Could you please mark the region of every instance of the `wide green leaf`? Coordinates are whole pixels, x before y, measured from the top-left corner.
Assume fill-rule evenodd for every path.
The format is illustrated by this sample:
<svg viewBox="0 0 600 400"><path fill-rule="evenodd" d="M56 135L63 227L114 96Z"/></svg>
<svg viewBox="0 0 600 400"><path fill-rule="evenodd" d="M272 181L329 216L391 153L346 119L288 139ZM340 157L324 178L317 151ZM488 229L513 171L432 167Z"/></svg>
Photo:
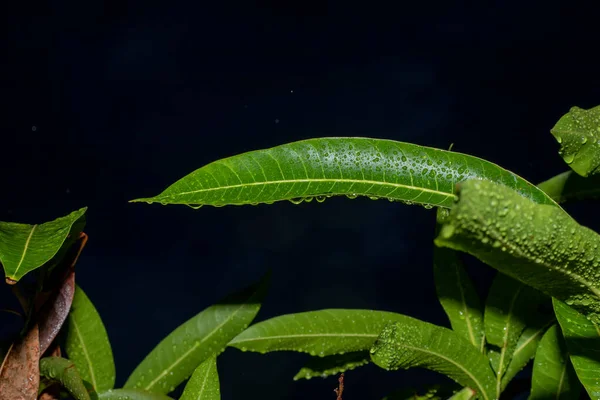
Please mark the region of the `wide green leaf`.
<svg viewBox="0 0 600 400"><path fill-rule="evenodd" d="M101 393L97 396L99 400L173 400L172 398L164 394L154 393L137 389L112 389Z"/></svg>
<svg viewBox="0 0 600 400"><path fill-rule="evenodd" d="M594 175L600 171L600 106L587 110L576 107L572 107L569 112L562 117L560 119L552 129L551 132L561 146L559 153L567 164L577 173L582 176Z"/></svg>
<svg viewBox="0 0 600 400"><path fill-rule="evenodd" d="M137 367L128 379L124 388L137 388L158 393L168 393L185 380L190 377L198 365L211 356L218 354L223 351L228 342L245 329L252 321L258 312L265 294L268 281L268 274L262 281L226 298L217 304L207 308L178 327L157 345Z"/></svg>
<svg viewBox="0 0 600 400"><path fill-rule="evenodd" d="M185 389L180 400L218 400L221 398L220 393L220 386L218 373L217 371L216 356L211 356L199 365L186 385Z"/></svg>
<svg viewBox="0 0 600 400"><path fill-rule="evenodd" d="M388 140L361 138L337 138L333 137L300 141L264 150L258 150L215 161L193 172L179 180L155 197L137 199L132 201L167 204L184 204L194 206L211 205L216 206L267 203L284 200L297 202L314 198L321 201L333 195L365 196L432 206L450 207L455 197L454 188L455 184L469 178L485 179L509 186L523 195L541 203L554 203L541 190L514 174L492 163L469 155Z"/></svg>
<svg viewBox="0 0 600 400"><path fill-rule="evenodd" d="M565 345L558 325L553 325L544 335L537 349L533 368L531 392L529 400L537 400L558 399L562 400L573 399L579 399L581 388L581 384L578 380L567 354Z"/></svg>
<svg viewBox="0 0 600 400"><path fill-rule="evenodd" d="M568 171L557 175L537 185L542 190L555 201L558 203L563 203L568 201L600 198L600 175L596 175L588 177L583 177L571 171Z"/></svg>
<svg viewBox="0 0 600 400"><path fill-rule="evenodd" d="M0 261L3 265L7 283L14 284L27 273L41 266L53 258L63 244L73 225L85 212L87 208L83 208L68 215L46 223L33 225L9 222L0 222Z"/></svg>
<svg viewBox="0 0 600 400"><path fill-rule="evenodd" d="M65 350L69 358L76 366L84 380L90 383L97 392L101 392L114 388L115 378L115 366L111 347L106 330L96 309L86 294L80 287L76 286L72 305L67 321L67 330Z"/></svg>
<svg viewBox="0 0 600 400"><path fill-rule="evenodd" d="M496 399L494 375L489 365L487 358L466 339L451 330L425 322L414 319L400 323L393 323L386 326L372 348L371 353L372 362L387 370L406 369L413 367L423 367L443 374L465 387L469 387L475 390L480 398L487 400Z"/></svg>
<svg viewBox="0 0 600 400"><path fill-rule="evenodd" d="M314 377L318 377L325 378L329 376L336 375L349 370L352 370L361 366L368 364L370 360L370 356L368 351L358 351L342 354L337 354L324 357L312 357L301 369L294 377L294 380L305 379L310 379Z"/></svg>
<svg viewBox="0 0 600 400"><path fill-rule="evenodd" d="M555 298L565 301L594 321L600 321L600 236L588 228L581 226L560 208L537 204L506 187L489 182L472 180L462 183L459 192L459 198L435 241L437 245L467 252L500 271Z"/></svg>
<svg viewBox="0 0 600 400"><path fill-rule="evenodd" d="M281 351L290 351L303 352L320 357L359 351L368 351L386 325L392 322L408 322L414 318L390 312L367 310L337 309L320 310L279 316L254 324L232 340L229 345L244 351L264 352Z"/></svg>
<svg viewBox="0 0 600 400"><path fill-rule="evenodd" d="M570 357L571 362L580 381L592 399L600 399L600 381L599 377L600 365L600 327L587 319L581 314L561 301L553 299L554 310L562 331Z"/></svg>
<svg viewBox="0 0 600 400"><path fill-rule="evenodd" d="M56 380L77 400L90 400L90 396L76 367L71 361L60 357L48 357L40 359L40 375L52 380Z"/></svg>

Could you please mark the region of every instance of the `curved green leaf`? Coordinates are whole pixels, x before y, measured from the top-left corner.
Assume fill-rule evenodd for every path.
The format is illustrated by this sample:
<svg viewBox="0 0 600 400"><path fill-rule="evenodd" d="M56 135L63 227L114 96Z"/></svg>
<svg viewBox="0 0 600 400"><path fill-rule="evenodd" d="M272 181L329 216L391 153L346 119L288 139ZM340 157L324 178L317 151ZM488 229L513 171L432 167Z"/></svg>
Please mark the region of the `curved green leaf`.
<svg viewBox="0 0 600 400"><path fill-rule="evenodd" d="M38 268L53 258L61 247L70 231L72 226L85 212L87 208L83 208L64 217L38 225L31 225L9 222L0 222L0 261L3 265L7 283L14 284L27 273Z"/></svg>
<svg viewBox="0 0 600 400"><path fill-rule="evenodd" d="M578 107L572 107L569 112L562 117L560 119L552 129L551 132L561 146L559 153L567 164L577 173L582 176L592 175L600 171L600 105L589 110L585 110Z"/></svg>
<svg viewBox="0 0 600 400"><path fill-rule="evenodd" d="M600 365L600 327L587 319L582 315L564 303L553 298L554 310L562 331L570 357L571 362L580 381L592 399L600 399L600 381L599 377Z"/></svg>
<svg viewBox="0 0 600 400"><path fill-rule="evenodd" d="M56 380L77 400L90 400L90 396L78 371L74 364L69 360L59 357L47 357L40 360L40 375L52 380Z"/></svg>
<svg viewBox="0 0 600 400"><path fill-rule="evenodd" d="M472 389L467 387L461 390L449 398L449 400L469 400L475 397L477 393Z"/></svg>
<svg viewBox="0 0 600 400"><path fill-rule="evenodd" d="M544 335L537 349L533 368L531 392L529 400L536 400L559 399L563 400L572 399L579 399L581 390L581 385L577 378L567 354L565 345L559 329L557 325L553 325Z"/></svg>
<svg viewBox="0 0 600 400"><path fill-rule="evenodd" d="M596 175L585 178L578 175L572 171L567 171L551 178L537 185L542 190L555 201L558 203L563 203L568 201L600 198L600 175Z"/></svg>
<svg viewBox="0 0 600 400"><path fill-rule="evenodd" d="M283 315L254 324L232 340L228 345L244 351L252 351L264 353L274 351L292 351L303 352L320 357L359 351L368 351L386 325L396 321L407 322L414 318L390 312L367 310L335 309L326 309L314 311Z"/></svg>
<svg viewBox="0 0 600 400"><path fill-rule="evenodd" d="M136 202L157 202L162 204L211 205L216 206L267 203L284 200L298 201L315 198L319 201L333 195L345 195L353 198L360 195L432 206L450 207L455 197L454 188L456 183L470 178L487 179L513 188L523 195L542 203L554 203L541 190L514 174L487 161L468 155L389 140L362 138L322 138L295 142L268 149L249 152L213 162L191 173L173 184L160 194L154 197L132 200Z"/></svg>
<svg viewBox="0 0 600 400"><path fill-rule="evenodd" d="M562 210L558 208L534 203L508 188L486 181L467 181L462 184L458 200L435 241L437 245L468 252L500 271L551 296L565 301L594 321L600 321L600 236L588 228L581 226Z"/></svg>
<svg viewBox="0 0 600 400"><path fill-rule="evenodd" d="M167 394L191 375L198 365L211 356L221 353L229 341L245 329L251 322L258 312L265 294L268 281L268 274L262 281L226 298L217 304L209 307L178 327L157 345L136 368L125 384L124 388L140 388L148 391Z"/></svg>
<svg viewBox="0 0 600 400"><path fill-rule="evenodd" d="M370 360L370 356L368 351L358 351L349 353L332 355L324 357L312 357L298 373L294 376L294 380L306 379L310 379L314 377L318 377L325 378L329 376L336 375L349 370L352 370L361 366L368 364Z"/></svg>
<svg viewBox="0 0 600 400"><path fill-rule="evenodd" d="M101 393L97 396L99 400L173 400L172 398L163 394L154 393L141 390L137 389L112 389Z"/></svg>
<svg viewBox="0 0 600 400"><path fill-rule="evenodd" d="M386 326L370 351L373 362L384 369L391 370L402 368L420 367L428 369L444 374L463 386L472 388L477 391L478 396L486 400L496 399L494 376L486 357L475 348L470 342L449 329L438 326L418 320L413 320L400 323L394 323Z"/></svg>
<svg viewBox="0 0 600 400"><path fill-rule="evenodd" d="M453 383L449 385L430 385L426 387L417 389L411 388L406 388L398 389L385 396L382 400L444 400L453 396L457 389L456 385Z"/></svg>
<svg viewBox="0 0 600 400"><path fill-rule="evenodd" d="M180 400L218 400L221 398L220 393L220 387L216 361L216 356L211 356L199 365L186 385L185 389Z"/></svg>
<svg viewBox="0 0 600 400"><path fill-rule="evenodd" d="M81 288L76 286L72 305L67 321L66 352L69 358L77 367L83 379L91 384L97 392L102 392L114 387L116 373L113 355L107 332L97 311L93 304Z"/></svg>

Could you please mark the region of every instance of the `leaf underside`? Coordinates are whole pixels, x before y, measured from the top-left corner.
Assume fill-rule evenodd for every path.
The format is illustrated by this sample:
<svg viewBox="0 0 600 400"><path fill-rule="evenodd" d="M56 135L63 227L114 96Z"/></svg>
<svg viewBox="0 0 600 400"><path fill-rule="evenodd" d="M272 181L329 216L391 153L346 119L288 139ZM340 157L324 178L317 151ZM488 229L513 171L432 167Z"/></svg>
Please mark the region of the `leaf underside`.
<svg viewBox="0 0 600 400"><path fill-rule="evenodd" d="M312 357L301 369L294 377L294 380L305 379L310 379L314 377L319 377L324 378L357 368L368 364L370 360L370 356L368 351L358 351L349 353L332 355L324 357Z"/></svg>

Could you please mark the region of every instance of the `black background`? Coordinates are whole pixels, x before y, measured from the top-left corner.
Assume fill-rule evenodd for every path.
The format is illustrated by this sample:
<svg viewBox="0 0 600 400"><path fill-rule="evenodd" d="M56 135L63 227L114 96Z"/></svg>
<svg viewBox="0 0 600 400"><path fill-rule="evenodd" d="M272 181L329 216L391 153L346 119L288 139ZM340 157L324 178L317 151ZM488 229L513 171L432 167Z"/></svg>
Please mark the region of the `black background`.
<svg viewBox="0 0 600 400"><path fill-rule="evenodd" d="M337 3L333 2L235 2L208 5L203 2L91 1L81 2L18 3L4 13L0 99L0 220L40 223L88 205L86 233L91 237L78 265L77 278L102 315L115 353L119 387L146 353L175 327L225 295L258 279L269 268L273 269L272 286L257 321L281 314L327 308L366 308L400 312L443 325L447 323L435 295L431 269L434 210L363 199L332 198L323 203L192 209L188 207L129 204L130 199L156 195L175 180L215 159L306 138L332 136L365 136L391 139L453 150L486 158L536 183L567 169L548 130L573 104L587 109L600 103L600 68L598 58L597 14L582 3L545 1ZM228 349L219 360L223 399L332 399L336 378L296 382L290 380L306 359L304 355L289 353L259 355ZM347 373L345 399L378 399L394 388L439 380L436 374L414 370L388 373L371 366ZM566 208L584 225L600 229L597 206L585 203ZM482 294L494 272L472 262L472 272Z"/></svg>

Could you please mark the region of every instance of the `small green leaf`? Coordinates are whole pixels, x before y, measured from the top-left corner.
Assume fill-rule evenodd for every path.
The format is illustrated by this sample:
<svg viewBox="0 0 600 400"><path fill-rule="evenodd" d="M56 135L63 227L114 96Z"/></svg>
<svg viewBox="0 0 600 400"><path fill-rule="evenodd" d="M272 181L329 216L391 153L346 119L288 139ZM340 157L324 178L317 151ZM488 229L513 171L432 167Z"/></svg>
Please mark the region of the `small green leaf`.
<svg viewBox="0 0 600 400"><path fill-rule="evenodd" d="M78 371L74 364L69 360L59 357L47 357L40 360L40 375L52 380L56 380L77 400L90 400L90 396Z"/></svg>
<svg viewBox="0 0 600 400"><path fill-rule="evenodd" d="M554 310L562 331L570 357L571 362L580 381L583 385L590 397L595 400L600 398L600 381L598 371L600 371L600 327L587 319L572 308L560 301L553 299Z"/></svg>
<svg viewBox="0 0 600 400"><path fill-rule="evenodd" d="M362 138L338 138L334 137L299 141L264 150L253 151L213 162L193 172L174 183L156 197L137 199L132 202L157 202L163 204L184 204L194 206L211 205L216 206L267 203L285 200L297 202L314 198L320 201L334 195L365 196L435 206L450 207L455 198L454 189L456 183L470 178L487 179L513 188L523 195L542 203L553 204L552 200L536 187L514 174L490 162L468 155L389 140Z"/></svg>
<svg viewBox="0 0 600 400"><path fill-rule="evenodd" d="M154 393L141 390L137 389L112 389L101 393L98 396L98 400L173 400L172 398L163 394Z"/></svg>
<svg viewBox="0 0 600 400"><path fill-rule="evenodd" d="M437 245L468 252L499 271L558 299L565 301L594 321L600 321L600 283L596 277L600 274L600 236L593 231L578 224L560 208L534 203L508 188L485 181L467 181L462 184L458 200L435 241Z"/></svg>
<svg viewBox="0 0 600 400"><path fill-rule="evenodd" d="M91 384L97 392L103 392L114 387L115 379L115 368L112 351L107 332L97 311L93 304L81 288L76 285L73 301L67 322L66 352L69 358L77 367L83 379Z"/></svg>
<svg viewBox="0 0 600 400"><path fill-rule="evenodd" d="M186 385L185 389L180 400L218 400L221 398L220 393L220 387L216 361L216 356L211 356L199 365Z"/></svg>
<svg viewBox="0 0 600 400"><path fill-rule="evenodd" d="M339 354L322 357L312 357L298 373L294 376L294 380L306 379L310 379L314 377L318 377L325 378L329 376L336 375L349 370L352 370L361 366L368 364L370 360L370 356L368 351L358 351L344 354Z"/></svg>
<svg viewBox="0 0 600 400"><path fill-rule="evenodd" d="M83 208L64 217L38 225L31 225L9 222L0 222L0 261L3 265L7 283L14 284L27 273L38 268L53 258L67 238L72 226L85 212L87 208Z"/></svg>
<svg viewBox="0 0 600 400"><path fill-rule="evenodd" d="M574 200L593 199L600 198L600 175L596 175L585 178L571 171L567 171L551 178L539 184L537 186L558 203L562 203Z"/></svg>
<svg viewBox="0 0 600 400"><path fill-rule="evenodd" d="M531 392L529 400L534 400L559 399L563 400L572 399L579 399L581 389L581 385L569 360L564 342L558 326L554 324L544 335L537 349L533 368Z"/></svg>
<svg viewBox="0 0 600 400"><path fill-rule="evenodd" d="M381 400L445 400L451 397L457 389L456 385L452 383L451 385L430 385L426 387L417 389L411 388L407 388L397 389L386 396Z"/></svg>
<svg viewBox="0 0 600 400"><path fill-rule="evenodd" d="M600 171L600 105L589 110L585 110L578 107L572 107L569 112L562 117L560 119L552 129L551 132L561 146L559 153L567 164L577 173L582 176L592 175Z"/></svg>
<svg viewBox="0 0 600 400"><path fill-rule="evenodd" d="M232 340L228 345L244 351L264 352L281 351L292 351L303 352L322 357L337 354L360 351L368 351L386 325L391 322L412 320L411 317L389 312L366 310L334 309L319 310L279 316L254 324Z"/></svg>
<svg viewBox="0 0 600 400"><path fill-rule="evenodd" d="M245 329L251 322L259 311L266 290L268 275L261 282L243 290L204 310L177 328L158 344L137 367L126 382L125 388L140 388L148 391L165 394L171 392L181 383L190 376L198 365L211 356L221 353L229 341Z"/></svg>
<svg viewBox="0 0 600 400"><path fill-rule="evenodd" d="M388 370L407 369L413 367L420 367L432 370L445 375L465 387L470 387L477 391L478 395L485 400L496 399L494 376L486 357L475 348L470 342L449 329L438 326L418 320L413 320L400 323L394 323L389 325L384 329L371 350L372 361L379 366Z"/></svg>
<svg viewBox="0 0 600 400"><path fill-rule="evenodd" d="M469 400L475 397L477 393L472 389L467 387L461 390L449 398L449 400Z"/></svg>

